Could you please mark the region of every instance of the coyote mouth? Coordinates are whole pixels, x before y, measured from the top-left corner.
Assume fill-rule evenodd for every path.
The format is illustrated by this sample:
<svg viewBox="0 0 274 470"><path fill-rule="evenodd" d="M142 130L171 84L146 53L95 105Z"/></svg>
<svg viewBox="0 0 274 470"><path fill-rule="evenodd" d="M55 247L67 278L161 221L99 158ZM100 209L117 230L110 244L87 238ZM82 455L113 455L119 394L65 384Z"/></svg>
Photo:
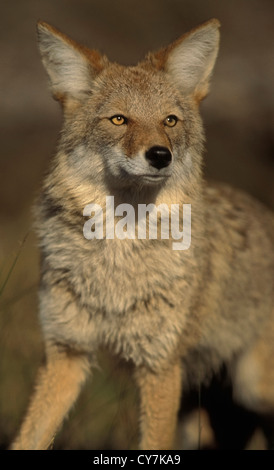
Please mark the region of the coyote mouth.
<svg viewBox="0 0 274 470"><path fill-rule="evenodd" d="M143 174L145 175L140 175L140 179L141 178L145 181L156 183L154 182L160 182L170 177L172 175L168 174L157 175L147 174Z"/></svg>

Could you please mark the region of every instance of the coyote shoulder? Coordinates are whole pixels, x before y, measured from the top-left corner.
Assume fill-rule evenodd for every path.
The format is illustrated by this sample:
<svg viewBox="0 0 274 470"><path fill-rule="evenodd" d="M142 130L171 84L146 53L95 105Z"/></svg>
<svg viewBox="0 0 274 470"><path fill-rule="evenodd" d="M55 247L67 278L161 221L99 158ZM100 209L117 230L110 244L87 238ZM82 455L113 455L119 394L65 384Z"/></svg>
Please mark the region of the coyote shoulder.
<svg viewBox="0 0 274 470"><path fill-rule="evenodd" d="M213 19L186 34L167 47L148 55L137 65L128 67L112 63L98 52L85 48L45 23L38 23L38 39L42 60L48 75L52 94L63 105L64 121L57 151L43 186L36 211L41 253L40 320L45 341L46 363L41 368L27 414L11 449L46 449L78 396L80 390L96 361L96 350L102 345L132 364L133 373L140 395L140 449L173 449L181 393L207 383L225 363L232 384L235 401L260 415L270 448L273 437L274 397L274 215L245 193L222 185L208 185L202 173L204 134L198 103L207 95L219 45L219 22ZM174 240L170 236L130 237L127 225L132 218L123 219L123 208L132 208L136 215L140 204L182 208L185 203L191 208L191 243L183 250L172 250ZM108 237L102 224L107 216L106 200L111 196L114 203L114 221L128 236ZM83 227L87 219L82 213L87 206L98 210L100 226L90 228L90 237L84 237Z"/></svg>

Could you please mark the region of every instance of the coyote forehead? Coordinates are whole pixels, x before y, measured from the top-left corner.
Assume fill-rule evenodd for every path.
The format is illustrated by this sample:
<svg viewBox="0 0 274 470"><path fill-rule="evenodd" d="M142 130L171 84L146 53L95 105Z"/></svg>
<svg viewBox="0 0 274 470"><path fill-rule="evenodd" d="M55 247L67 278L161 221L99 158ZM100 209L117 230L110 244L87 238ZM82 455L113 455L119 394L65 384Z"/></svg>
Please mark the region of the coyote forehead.
<svg viewBox="0 0 274 470"><path fill-rule="evenodd" d="M98 92L99 98L99 102L96 110L99 115L112 110L116 112L123 109L134 115L144 119L155 118L155 115L164 116L177 108L178 112L183 112L181 101L183 101L175 87L168 76L163 71L151 71L142 66L129 67L116 65L110 65L99 77L94 88L94 100ZM105 91L105 98L102 102L102 91Z"/></svg>

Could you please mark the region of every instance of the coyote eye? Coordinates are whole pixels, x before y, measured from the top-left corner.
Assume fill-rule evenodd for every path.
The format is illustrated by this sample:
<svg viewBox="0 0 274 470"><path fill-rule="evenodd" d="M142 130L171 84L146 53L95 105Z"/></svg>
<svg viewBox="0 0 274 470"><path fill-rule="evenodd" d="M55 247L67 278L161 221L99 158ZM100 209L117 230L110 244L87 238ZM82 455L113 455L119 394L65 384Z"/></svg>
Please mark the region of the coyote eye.
<svg viewBox="0 0 274 470"><path fill-rule="evenodd" d="M111 116L110 120L114 125L119 126L124 125L122 124L127 124L127 118L126 118L122 115L116 115L112 117Z"/></svg>
<svg viewBox="0 0 274 470"><path fill-rule="evenodd" d="M169 127L173 127L177 124L178 118L174 115L169 115L164 121L164 125Z"/></svg>

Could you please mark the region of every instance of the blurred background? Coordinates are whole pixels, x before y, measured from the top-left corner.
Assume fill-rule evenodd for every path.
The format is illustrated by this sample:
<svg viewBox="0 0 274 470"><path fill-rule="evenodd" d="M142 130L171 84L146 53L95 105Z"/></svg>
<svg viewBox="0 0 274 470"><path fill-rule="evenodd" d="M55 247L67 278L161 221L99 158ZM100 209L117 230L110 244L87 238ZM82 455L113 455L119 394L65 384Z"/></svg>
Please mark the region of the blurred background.
<svg viewBox="0 0 274 470"><path fill-rule="evenodd" d="M246 190L268 206L274 208L274 13L274 0L244 0L230 1L210 0L26 0L10 0L0 5L0 52L1 62L0 85L0 131L1 141L0 164L0 448L5 449L14 435L27 405L37 369L43 357L43 345L37 317L37 288L39 273L39 257L35 236L32 230L32 203L38 192L44 172L54 151L61 123L61 112L58 105L51 97L36 45L36 20L41 19L50 23L81 43L105 53L111 59L124 64L133 64L142 59L146 52L166 45L188 30L213 17L221 21L221 45L210 94L201 107L207 135L207 151L205 155L205 172L208 177L224 181ZM89 449L115 449L136 448L137 433L136 392L117 363L102 355L101 362L102 370L95 371L94 380L89 382L54 444L54 448Z"/></svg>

